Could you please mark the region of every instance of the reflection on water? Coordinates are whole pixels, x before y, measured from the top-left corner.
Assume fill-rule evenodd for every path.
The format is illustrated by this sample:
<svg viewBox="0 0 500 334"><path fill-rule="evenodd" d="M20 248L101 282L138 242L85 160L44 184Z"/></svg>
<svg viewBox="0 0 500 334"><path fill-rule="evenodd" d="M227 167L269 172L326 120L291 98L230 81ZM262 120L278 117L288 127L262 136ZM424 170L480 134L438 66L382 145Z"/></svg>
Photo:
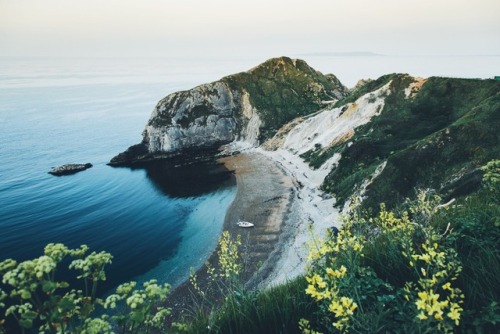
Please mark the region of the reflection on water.
<svg viewBox="0 0 500 334"><path fill-rule="evenodd" d="M192 269L197 270L202 266L216 247L218 238L222 230L226 212L236 193L236 181L233 173L228 170L224 165L213 161L179 165L179 161L162 160L147 163L140 168L145 170L147 178L156 189L167 199L175 199L189 201L189 207L182 213L183 219L183 227L179 234L180 240L173 251L168 257L164 257L147 271L133 278L137 282L141 283L155 278L161 283L168 283L175 287L187 280Z"/></svg>
<svg viewBox="0 0 500 334"><path fill-rule="evenodd" d="M185 165L180 165L169 160L162 160L148 163L141 168L145 169L147 177L157 189L167 196L183 198L188 197L194 197L211 192L222 187L235 186L235 179L233 173L228 170L223 164L212 162L202 162Z"/></svg>

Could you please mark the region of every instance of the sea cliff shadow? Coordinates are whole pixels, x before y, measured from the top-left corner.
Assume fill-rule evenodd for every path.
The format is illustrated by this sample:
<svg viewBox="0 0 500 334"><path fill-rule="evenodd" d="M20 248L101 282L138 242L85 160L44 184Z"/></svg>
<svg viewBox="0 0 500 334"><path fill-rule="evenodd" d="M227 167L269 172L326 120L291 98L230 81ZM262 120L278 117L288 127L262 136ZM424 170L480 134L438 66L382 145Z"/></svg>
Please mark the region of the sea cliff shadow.
<svg viewBox="0 0 500 334"><path fill-rule="evenodd" d="M169 160L158 160L132 168L134 169L139 168L145 170L148 179L158 191L169 197L178 197L182 198L199 196L223 188L235 186L236 182L233 172L228 170L223 164L214 161L189 163L185 164Z"/></svg>

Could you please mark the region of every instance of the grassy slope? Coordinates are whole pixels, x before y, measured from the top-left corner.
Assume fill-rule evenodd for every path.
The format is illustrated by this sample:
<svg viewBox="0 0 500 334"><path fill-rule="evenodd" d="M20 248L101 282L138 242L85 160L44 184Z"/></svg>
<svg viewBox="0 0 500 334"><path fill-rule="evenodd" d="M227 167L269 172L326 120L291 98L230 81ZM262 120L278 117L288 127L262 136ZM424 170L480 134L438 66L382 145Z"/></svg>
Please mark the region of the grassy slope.
<svg viewBox="0 0 500 334"><path fill-rule="evenodd" d="M334 92L336 90L345 96L347 90L334 75L325 75L315 70L301 60L295 60L285 57L269 59L251 70L226 77L222 79L234 90L241 92L245 89L249 94L251 103L258 111L261 119L264 123L261 133L262 140L272 137L280 127L298 116L304 116L320 109L323 101L335 99Z"/></svg>
<svg viewBox="0 0 500 334"><path fill-rule="evenodd" d="M500 133L496 127L500 122L500 83L493 80L471 80L431 77L414 98L406 99L403 91L413 79L406 75L390 75L369 84L375 88L392 78L391 94L386 97L386 104L380 116L373 118L372 122L357 129L351 146L340 145L320 154L313 155L310 160L325 160L336 151L342 152L342 157L339 166L330 173L325 180L323 188L336 194L340 205L349 197L353 189L369 176L380 163L387 160L387 165L383 172L367 189L368 198L365 202L365 207L375 207L382 201L394 206L399 200L412 195L415 187L436 189L446 196L469 192L478 186L479 175L475 175L474 171L489 160L500 156ZM372 87L362 86L362 94L372 90Z"/></svg>

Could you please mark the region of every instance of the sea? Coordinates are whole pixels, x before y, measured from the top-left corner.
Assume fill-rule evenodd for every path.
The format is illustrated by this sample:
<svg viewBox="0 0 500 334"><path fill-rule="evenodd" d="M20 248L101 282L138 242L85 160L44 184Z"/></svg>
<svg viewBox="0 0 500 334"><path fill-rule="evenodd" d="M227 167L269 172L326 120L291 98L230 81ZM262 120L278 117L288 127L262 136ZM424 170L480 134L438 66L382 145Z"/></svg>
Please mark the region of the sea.
<svg viewBox="0 0 500 334"><path fill-rule="evenodd" d="M106 165L114 155L141 141L141 133L157 101L171 93L216 80L226 75L246 70L264 61L266 57L214 57L188 56L180 58L0 58L0 261L9 258L22 261L42 255L44 246L49 243L63 243L70 247L86 244L94 251L108 251L114 256L113 262L107 269L107 280L102 287L103 293L124 282L135 280L140 282L153 279L176 286L187 279L191 270L201 267L213 250L222 231L225 214L236 194L236 184L231 174L220 165L199 165L180 167L160 163L141 168L114 168ZM474 78L491 78L500 74L500 56L393 56L357 54L299 54L290 56L303 59L322 73L334 73L347 87L353 87L359 79L375 78L388 73L400 72L426 77L433 75ZM52 167L68 163L83 163L92 162L92 168L74 175L57 177L48 174Z"/></svg>

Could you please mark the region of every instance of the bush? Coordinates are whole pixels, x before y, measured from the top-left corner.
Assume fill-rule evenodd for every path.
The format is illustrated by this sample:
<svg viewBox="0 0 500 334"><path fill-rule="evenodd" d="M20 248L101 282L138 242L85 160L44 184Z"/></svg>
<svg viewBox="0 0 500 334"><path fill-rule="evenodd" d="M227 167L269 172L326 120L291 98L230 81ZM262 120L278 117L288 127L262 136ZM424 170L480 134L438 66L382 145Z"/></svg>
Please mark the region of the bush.
<svg viewBox="0 0 500 334"><path fill-rule="evenodd" d="M345 219L344 225L337 236L332 235L322 241L316 241L310 253L311 267L306 278L308 285L306 292L319 304L320 322L301 322L305 332L314 332L318 330L331 333L344 332L397 332L401 333L430 332L451 332L469 327L471 319L464 325L463 318L466 296L463 291L468 277L463 276L462 255L453 247L456 233L449 229L444 231L432 221L447 208L439 206L437 197L422 192L416 201L409 203L397 213L388 211L382 204L378 216L370 217L354 209ZM479 268L479 273L489 268ZM482 288L491 291L491 286Z"/></svg>
<svg viewBox="0 0 500 334"><path fill-rule="evenodd" d="M123 333L149 332L153 328L163 328L164 318L170 313L168 309L154 306L158 303L165 300L170 288L168 284L160 285L154 280L144 283L142 289L135 289L136 282L127 283L118 287L115 294L110 295L105 301L96 297L98 283L106 279L105 268L112 260L111 254L104 252L93 252L87 255L88 247L84 245L77 249L70 249L62 244L50 244L45 247L44 255L34 259L18 263L10 258L0 263L0 270L5 291L0 290L0 309L6 309L3 315L15 320L18 326L6 328L6 319L0 318L0 332L30 332L37 329L39 333L112 333L116 327ZM69 262L69 269L76 271L78 280L83 282L83 290L72 287L66 282L57 279L57 271L62 269L63 265ZM96 317L98 313L103 313L103 308L116 310L115 314Z"/></svg>

